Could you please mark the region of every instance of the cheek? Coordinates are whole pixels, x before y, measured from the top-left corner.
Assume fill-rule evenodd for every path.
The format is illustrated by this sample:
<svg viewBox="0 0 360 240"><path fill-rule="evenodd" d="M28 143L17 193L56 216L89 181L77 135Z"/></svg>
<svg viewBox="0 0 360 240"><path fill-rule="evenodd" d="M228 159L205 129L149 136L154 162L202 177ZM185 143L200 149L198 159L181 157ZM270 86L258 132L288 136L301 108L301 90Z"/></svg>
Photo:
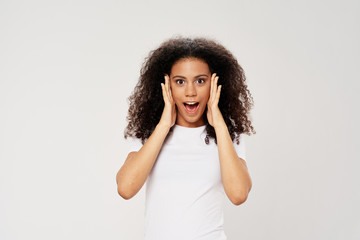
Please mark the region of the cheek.
<svg viewBox="0 0 360 240"><path fill-rule="evenodd" d="M173 99L175 102L180 101L180 98L181 94L179 90L175 89L171 89L171 92Z"/></svg>
<svg viewBox="0 0 360 240"><path fill-rule="evenodd" d="M201 91L201 95L203 100L208 100L210 96L210 87L208 88L206 88Z"/></svg>

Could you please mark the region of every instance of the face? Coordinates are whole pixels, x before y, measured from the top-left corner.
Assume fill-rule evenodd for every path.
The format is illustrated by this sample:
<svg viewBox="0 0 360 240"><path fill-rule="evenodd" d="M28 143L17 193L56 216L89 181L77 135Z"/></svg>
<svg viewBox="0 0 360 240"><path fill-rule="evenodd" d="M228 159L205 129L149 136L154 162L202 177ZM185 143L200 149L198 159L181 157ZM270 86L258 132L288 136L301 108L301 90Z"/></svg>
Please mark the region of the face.
<svg viewBox="0 0 360 240"><path fill-rule="evenodd" d="M194 58L183 58L174 63L171 69L170 78L170 85L173 98L177 108L177 115L176 124L186 127L197 127L205 125L204 114L210 94L211 80L211 73L207 63L200 59Z"/></svg>

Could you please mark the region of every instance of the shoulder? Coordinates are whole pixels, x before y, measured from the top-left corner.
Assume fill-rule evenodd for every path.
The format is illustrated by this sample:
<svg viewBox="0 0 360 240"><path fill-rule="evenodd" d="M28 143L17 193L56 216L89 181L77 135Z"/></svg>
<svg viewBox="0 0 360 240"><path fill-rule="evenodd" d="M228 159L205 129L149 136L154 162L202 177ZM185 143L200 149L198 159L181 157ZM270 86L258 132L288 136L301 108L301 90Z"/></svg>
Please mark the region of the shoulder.
<svg viewBox="0 0 360 240"><path fill-rule="evenodd" d="M246 153L245 138L244 134L240 134L239 137L239 142L238 144L236 139L234 139L233 144L237 154L239 157L246 161Z"/></svg>
<svg viewBox="0 0 360 240"><path fill-rule="evenodd" d="M129 137L125 140L128 142L128 150L129 154L131 152L136 152L140 150L140 149L143 145L141 139L134 137Z"/></svg>

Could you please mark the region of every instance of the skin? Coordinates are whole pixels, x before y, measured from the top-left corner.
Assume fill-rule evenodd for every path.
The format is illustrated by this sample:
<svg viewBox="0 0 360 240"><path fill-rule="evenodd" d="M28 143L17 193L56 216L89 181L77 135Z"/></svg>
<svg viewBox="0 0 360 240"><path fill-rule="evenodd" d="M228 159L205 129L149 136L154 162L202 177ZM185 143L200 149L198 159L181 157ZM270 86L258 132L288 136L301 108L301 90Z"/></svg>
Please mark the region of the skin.
<svg viewBox="0 0 360 240"><path fill-rule="evenodd" d="M203 60L192 58L186 58L178 60L172 67L170 75L165 75L165 84L161 83L162 92L165 105L161 118L153 133L138 152L130 152L125 162L117 174L118 193L125 199L130 199L140 190L153 166L167 134L172 126L176 124L187 127L196 127L205 125L204 117L207 117L209 123L215 130L216 135L223 186L226 194L231 202L235 205L239 205L245 202L251 189L252 183L245 161L238 157L234 147L225 122L218 106L222 87L217 85L219 77L215 73L211 74L208 66ZM199 102L199 108L195 114L190 114L185 111L183 103L186 101L194 101ZM204 114L207 107L207 115ZM200 78L204 80L199 81Z"/></svg>
<svg viewBox="0 0 360 240"><path fill-rule="evenodd" d="M211 81L211 73L207 64L202 60L191 58L187 58L185 59L181 59L172 66L170 77L166 76L166 78L170 80L171 97L175 104L177 111L176 124L186 127L197 127L205 125L204 114L210 95ZM187 113L183 102L199 102L199 106L196 112L192 114Z"/></svg>

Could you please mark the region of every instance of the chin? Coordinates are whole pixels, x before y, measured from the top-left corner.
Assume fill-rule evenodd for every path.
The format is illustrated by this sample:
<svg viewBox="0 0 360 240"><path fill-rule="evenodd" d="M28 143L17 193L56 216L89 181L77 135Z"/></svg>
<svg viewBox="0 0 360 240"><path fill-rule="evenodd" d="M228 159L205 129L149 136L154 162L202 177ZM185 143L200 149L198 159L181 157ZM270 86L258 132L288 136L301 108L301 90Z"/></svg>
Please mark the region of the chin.
<svg viewBox="0 0 360 240"><path fill-rule="evenodd" d="M189 116L184 117L184 114L183 116L183 120L188 123L191 124L196 124L203 125L207 122L203 119L203 116L202 115L198 116L189 117Z"/></svg>

